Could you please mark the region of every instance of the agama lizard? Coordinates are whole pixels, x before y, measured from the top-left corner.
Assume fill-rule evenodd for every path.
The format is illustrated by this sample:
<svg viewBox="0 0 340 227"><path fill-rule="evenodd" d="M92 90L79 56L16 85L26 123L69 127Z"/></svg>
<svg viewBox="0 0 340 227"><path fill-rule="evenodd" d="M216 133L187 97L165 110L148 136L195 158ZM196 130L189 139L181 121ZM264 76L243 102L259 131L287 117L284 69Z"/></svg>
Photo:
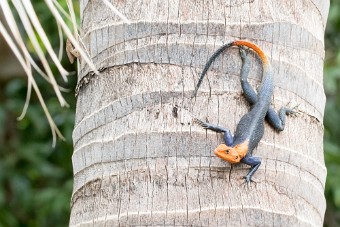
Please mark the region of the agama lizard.
<svg viewBox="0 0 340 227"><path fill-rule="evenodd" d="M293 109L282 107L278 113L270 106L273 90L273 74L271 66L264 52L256 45L247 41L239 40L224 45L217 50L209 59L205 66L194 91L194 97L196 97L197 91L203 80L203 79L209 68L216 58L226 49L233 46L238 46L240 49L240 55L242 59L241 78L241 83L245 98L250 103L251 107L250 111L242 117L237 126L233 137L230 130L219 126L204 122L197 119L193 120L204 128L217 132L224 133L224 138L225 144L222 144L217 147L214 152L216 156L230 163L238 163L240 162L249 165L251 167L248 173L244 178L247 183L251 183L253 175L257 170L261 164L261 158L252 156L252 151L258 144L264 133L264 118L276 129L281 132L284 129L286 117L284 116L294 113ZM245 51L244 47L250 48L258 54L262 62L263 68L263 72L262 81L257 94L247 80L250 68L250 61Z"/></svg>

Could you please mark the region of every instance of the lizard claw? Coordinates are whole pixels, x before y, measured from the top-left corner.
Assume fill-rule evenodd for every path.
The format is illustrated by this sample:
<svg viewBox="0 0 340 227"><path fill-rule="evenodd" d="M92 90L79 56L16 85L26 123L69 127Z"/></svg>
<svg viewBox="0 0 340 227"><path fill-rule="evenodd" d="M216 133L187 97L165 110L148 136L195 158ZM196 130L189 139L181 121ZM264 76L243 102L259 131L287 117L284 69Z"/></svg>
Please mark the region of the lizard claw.
<svg viewBox="0 0 340 227"><path fill-rule="evenodd" d="M297 116L295 115L299 112L298 109L299 104L296 105L292 108L286 108L287 110L286 112L288 116ZM290 102L285 106L290 106L291 102Z"/></svg>
<svg viewBox="0 0 340 227"><path fill-rule="evenodd" d="M247 176L249 175L243 177L243 178L245 181L241 184L246 184L248 188L251 184L251 183L255 183L256 185L256 182L251 179L251 176Z"/></svg>
<svg viewBox="0 0 340 227"><path fill-rule="evenodd" d="M196 118L194 118L193 121L193 123L195 123L199 125L205 129L208 129L209 125L208 127L208 124Z"/></svg>

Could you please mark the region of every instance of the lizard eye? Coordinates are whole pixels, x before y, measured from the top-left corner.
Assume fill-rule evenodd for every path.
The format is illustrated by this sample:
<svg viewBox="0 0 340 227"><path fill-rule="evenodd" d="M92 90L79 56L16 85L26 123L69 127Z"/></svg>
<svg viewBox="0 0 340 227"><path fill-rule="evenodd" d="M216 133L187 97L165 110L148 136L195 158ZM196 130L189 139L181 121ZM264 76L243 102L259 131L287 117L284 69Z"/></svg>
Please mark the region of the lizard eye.
<svg viewBox="0 0 340 227"><path fill-rule="evenodd" d="M226 154L229 154L230 150L228 150L230 149L226 150Z"/></svg>
<svg viewBox="0 0 340 227"><path fill-rule="evenodd" d="M238 156L235 156L236 161L238 158Z"/></svg>

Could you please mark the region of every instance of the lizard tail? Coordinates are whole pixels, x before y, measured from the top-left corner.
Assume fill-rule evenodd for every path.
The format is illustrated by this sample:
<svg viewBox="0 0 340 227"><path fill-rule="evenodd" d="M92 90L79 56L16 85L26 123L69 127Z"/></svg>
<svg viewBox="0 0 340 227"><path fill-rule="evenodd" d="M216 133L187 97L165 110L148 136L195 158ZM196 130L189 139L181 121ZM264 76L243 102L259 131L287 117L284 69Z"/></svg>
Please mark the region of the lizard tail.
<svg viewBox="0 0 340 227"><path fill-rule="evenodd" d="M250 48L256 52L259 56L264 66L268 64L268 60L265 54L262 49L255 44L252 43L247 41L242 40L238 40L231 43L233 47L234 46L245 46Z"/></svg>
<svg viewBox="0 0 340 227"><path fill-rule="evenodd" d="M196 97L197 93L198 90L207 72L211 65L218 56L226 49L232 46L245 46L250 48L256 52L259 56L262 62L264 67L268 65L268 60L261 48L254 44L250 42L243 40L239 40L237 41L231 42L226 44L222 46L210 57L205 66L201 74L196 86L192 97Z"/></svg>

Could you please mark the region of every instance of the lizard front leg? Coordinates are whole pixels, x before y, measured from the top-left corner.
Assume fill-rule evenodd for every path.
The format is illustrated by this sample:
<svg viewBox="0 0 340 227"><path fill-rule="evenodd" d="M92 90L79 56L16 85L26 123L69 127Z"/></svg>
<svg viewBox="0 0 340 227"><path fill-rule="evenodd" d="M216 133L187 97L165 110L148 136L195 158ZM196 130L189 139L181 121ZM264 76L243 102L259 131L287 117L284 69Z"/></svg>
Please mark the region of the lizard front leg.
<svg viewBox="0 0 340 227"><path fill-rule="evenodd" d="M261 159L259 157L255 157L247 154L242 160L241 158L241 163L243 163L251 166L251 167L248 173L244 178L247 184L248 183L252 182L252 179L251 179L254 174L258 169L261 164Z"/></svg>
<svg viewBox="0 0 340 227"><path fill-rule="evenodd" d="M233 142L233 137L229 129L224 128L220 126L204 122L200 120L195 118L193 121L205 129L207 129L220 133L224 133L224 140L226 145L228 146L232 146Z"/></svg>

